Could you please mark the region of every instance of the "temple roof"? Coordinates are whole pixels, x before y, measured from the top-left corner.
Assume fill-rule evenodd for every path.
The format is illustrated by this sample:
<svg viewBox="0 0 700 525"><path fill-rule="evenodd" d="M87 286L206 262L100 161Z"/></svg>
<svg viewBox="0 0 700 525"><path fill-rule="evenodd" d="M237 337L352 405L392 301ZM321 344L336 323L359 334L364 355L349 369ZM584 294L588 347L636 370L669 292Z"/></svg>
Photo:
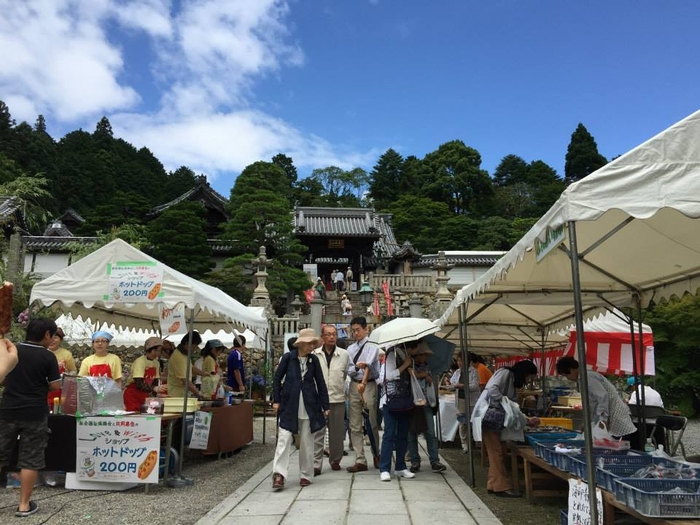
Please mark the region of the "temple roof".
<svg viewBox="0 0 700 525"><path fill-rule="evenodd" d="M445 251L445 260L448 265L459 266L492 266L507 252L493 251ZM433 267L437 262L438 258L438 254L426 254L421 256L419 261L413 263L412 267Z"/></svg>
<svg viewBox="0 0 700 525"><path fill-rule="evenodd" d="M28 235L23 237L23 241L28 252L48 251L59 252L68 251L71 243L76 243L86 244L98 241L97 237L52 236L48 235L38 236L32 236ZM207 243L211 248L214 255L222 254L227 255L233 252L233 247L230 242L217 239L207 239Z"/></svg>
<svg viewBox="0 0 700 525"><path fill-rule="evenodd" d="M294 213L294 228L297 236L350 237L358 237L379 238L380 234L378 217L372 208L338 208L316 207L296 207Z"/></svg>
<svg viewBox="0 0 700 525"><path fill-rule="evenodd" d="M7 222L21 220L21 207L22 205L21 200L14 196L4 196L0 195L0 223L5 223Z"/></svg>
<svg viewBox="0 0 700 525"><path fill-rule="evenodd" d="M54 220L49 223L42 236L53 237L74 237L73 235L63 222L60 220Z"/></svg>
<svg viewBox="0 0 700 525"><path fill-rule="evenodd" d="M230 215L227 209L228 200L212 188L207 181L205 176L197 176L195 186L175 199L169 202L156 207L148 215L154 216L159 214L171 207L184 201L200 202L207 208L214 209L220 213L228 220Z"/></svg>
<svg viewBox="0 0 700 525"><path fill-rule="evenodd" d="M64 212L65 213L56 219L64 223L70 223L72 222L77 224L81 224L85 222L85 219L72 208L69 208Z"/></svg>
<svg viewBox="0 0 700 525"><path fill-rule="evenodd" d="M412 260L417 261L420 259L421 255L413 246L409 241L404 241L403 245L396 250L392 255L392 260Z"/></svg>

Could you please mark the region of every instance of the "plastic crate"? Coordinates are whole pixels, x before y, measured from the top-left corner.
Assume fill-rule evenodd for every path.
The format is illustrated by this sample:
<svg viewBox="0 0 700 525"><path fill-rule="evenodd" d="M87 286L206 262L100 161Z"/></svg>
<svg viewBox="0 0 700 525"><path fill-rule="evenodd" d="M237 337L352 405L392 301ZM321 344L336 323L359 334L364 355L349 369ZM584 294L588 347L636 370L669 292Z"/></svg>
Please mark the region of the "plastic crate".
<svg viewBox="0 0 700 525"><path fill-rule="evenodd" d="M568 509L561 509L560 514L560 525L568 525Z"/></svg>
<svg viewBox="0 0 700 525"><path fill-rule="evenodd" d="M602 449L594 448L594 462L598 468L602 462L605 468L612 466L623 466L636 467L637 470L653 462L653 458L647 454L639 454L635 453L627 454L618 454L619 451L611 451L615 453L610 453L610 449ZM586 455L572 456L570 472L576 476L587 480ZM668 460L662 460L671 463L678 463Z"/></svg>
<svg viewBox="0 0 700 525"><path fill-rule="evenodd" d="M652 479L626 478L616 478L615 483L615 495L617 500L634 509L644 516L665 518L669 517L688 518L700 516L700 496L697 492L700 487L700 480ZM686 493L667 493L678 489L686 490Z"/></svg>
<svg viewBox="0 0 700 525"><path fill-rule="evenodd" d="M534 442L547 443L559 443L563 441L572 441L580 434L574 432L561 431L563 432L525 432L525 439L527 443L534 447Z"/></svg>
<svg viewBox="0 0 700 525"><path fill-rule="evenodd" d="M581 448L585 445L585 441L581 440L562 440L555 443L545 443L537 442L535 448L535 454L551 465L563 471L569 471L570 467L570 461L574 455L554 452L554 450L557 444L572 447Z"/></svg>

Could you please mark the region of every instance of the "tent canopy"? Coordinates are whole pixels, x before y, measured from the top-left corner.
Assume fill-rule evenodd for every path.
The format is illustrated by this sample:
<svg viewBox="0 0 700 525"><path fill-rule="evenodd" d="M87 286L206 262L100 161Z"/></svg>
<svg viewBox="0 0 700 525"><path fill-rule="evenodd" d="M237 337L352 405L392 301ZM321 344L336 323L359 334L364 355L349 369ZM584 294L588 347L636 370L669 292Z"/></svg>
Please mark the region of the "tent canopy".
<svg viewBox="0 0 700 525"><path fill-rule="evenodd" d="M519 326L537 326L546 333L564 328L573 322L573 289L567 223L575 224L584 319L590 318L606 308L639 304L644 308L652 301L688 292L695 293L700 285L700 240L695 219L700 216L700 112L696 112L661 133L566 189L552 207L515 246L478 280L459 291L441 318L436 321L444 335L458 320L457 309L462 304L468 305L466 318L469 324L494 318L495 325L510 326L500 315L489 312L496 304L511 308Z"/></svg>
<svg viewBox="0 0 700 525"><path fill-rule="evenodd" d="M120 239L116 239L77 262L38 283L33 287L30 301L64 313L71 313L74 318L80 316L93 322L114 325L120 329L128 328L159 331L159 305L170 309L182 303L194 314L195 324L193 328L203 332L208 329L216 331L248 328L261 335L266 333L267 321L261 313L243 305L217 288L202 283L163 264ZM132 303L111 301L108 266L118 262L142 262L155 263L155 268L162 271L162 282L159 294L153 300ZM186 318L189 324L190 316L189 312Z"/></svg>

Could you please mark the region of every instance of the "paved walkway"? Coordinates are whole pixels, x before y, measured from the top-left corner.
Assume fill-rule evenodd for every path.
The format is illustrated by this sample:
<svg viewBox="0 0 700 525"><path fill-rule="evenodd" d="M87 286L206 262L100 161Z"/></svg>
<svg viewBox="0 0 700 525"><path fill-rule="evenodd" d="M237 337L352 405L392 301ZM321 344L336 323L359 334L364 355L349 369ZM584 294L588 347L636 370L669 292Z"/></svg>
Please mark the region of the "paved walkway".
<svg viewBox="0 0 700 525"><path fill-rule="evenodd" d="M389 518L391 525L419 525L430 523L445 525L501 525L499 521L469 487L450 467L442 475L423 470L411 479L400 479L393 475L391 482L380 482L378 470L370 467L369 471L355 474L347 473L344 468L352 462L343 460L343 470L331 471L326 458L322 475L315 478L311 486L303 488L299 486L298 456L296 450L291 457L288 477L283 491L273 492L271 488L272 463L267 465L199 521L198 525L364 525ZM423 449L424 467L427 454Z"/></svg>

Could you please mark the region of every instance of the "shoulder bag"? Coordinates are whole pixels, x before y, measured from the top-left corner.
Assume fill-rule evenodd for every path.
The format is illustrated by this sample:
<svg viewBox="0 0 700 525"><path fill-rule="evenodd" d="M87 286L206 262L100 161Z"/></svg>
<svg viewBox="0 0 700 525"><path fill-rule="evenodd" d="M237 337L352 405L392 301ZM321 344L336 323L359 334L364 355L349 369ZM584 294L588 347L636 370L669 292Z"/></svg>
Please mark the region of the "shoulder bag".
<svg viewBox="0 0 700 525"><path fill-rule="evenodd" d="M410 379L408 373L401 374L399 380L386 381L386 364L385 362L384 375L384 386L387 398L385 406L390 412L407 412L413 409L414 405ZM397 367L401 366L396 359Z"/></svg>

